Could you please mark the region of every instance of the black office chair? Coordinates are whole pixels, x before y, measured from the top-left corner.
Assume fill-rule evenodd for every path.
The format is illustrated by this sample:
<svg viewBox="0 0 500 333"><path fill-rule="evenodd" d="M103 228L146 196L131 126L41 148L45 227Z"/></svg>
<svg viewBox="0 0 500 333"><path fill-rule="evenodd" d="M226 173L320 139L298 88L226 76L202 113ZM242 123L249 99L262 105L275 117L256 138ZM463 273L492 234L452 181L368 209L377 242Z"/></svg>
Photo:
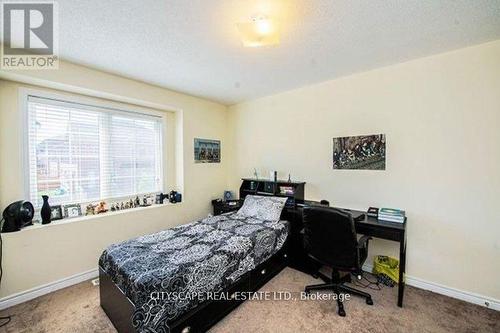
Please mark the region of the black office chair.
<svg viewBox="0 0 500 333"><path fill-rule="evenodd" d="M316 290L332 289L337 297L338 309L339 316L345 316L346 314L339 294L346 293L363 297L365 298L368 305L374 305L370 294L344 285L344 283L352 281L349 273L341 279L340 271L354 273L360 280L362 275L362 266L367 257L368 249L368 242L372 237L364 236L357 240L357 236L354 221L350 213L337 209L326 207L316 206L304 207L303 215L304 229L304 244L307 254L314 260L333 269L332 274L331 282L323 284L306 286L304 291L307 293Z"/></svg>
<svg viewBox="0 0 500 333"><path fill-rule="evenodd" d="M330 206L330 202L328 200L324 200L324 199L320 201L320 205L326 206Z"/></svg>

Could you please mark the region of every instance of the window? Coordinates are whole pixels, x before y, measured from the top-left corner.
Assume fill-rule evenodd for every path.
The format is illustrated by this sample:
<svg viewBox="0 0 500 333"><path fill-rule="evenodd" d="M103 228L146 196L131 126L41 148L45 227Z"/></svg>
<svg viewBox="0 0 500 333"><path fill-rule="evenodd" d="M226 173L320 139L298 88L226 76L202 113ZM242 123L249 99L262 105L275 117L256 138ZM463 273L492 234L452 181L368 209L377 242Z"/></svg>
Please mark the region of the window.
<svg viewBox="0 0 500 333"><path fill-rule="evenodd" d="M28 127L27 144L28 152L29 194L30 199L35 206L40 207L42 203L41 195L48 195L51 204L83 203L103 199L118 198L162 191L163 184L162 175L162 118L158 116L127 111L43 97L27 95L27 115Z"/></svg>

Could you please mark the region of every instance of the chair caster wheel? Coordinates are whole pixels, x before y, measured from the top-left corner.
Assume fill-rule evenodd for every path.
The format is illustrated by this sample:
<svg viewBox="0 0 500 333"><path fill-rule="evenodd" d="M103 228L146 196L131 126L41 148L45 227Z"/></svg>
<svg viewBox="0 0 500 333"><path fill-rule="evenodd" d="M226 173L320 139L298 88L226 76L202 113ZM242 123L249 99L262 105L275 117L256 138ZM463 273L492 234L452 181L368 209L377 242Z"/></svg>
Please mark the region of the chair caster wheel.
<svg viewBox="0 0 500 333"><path fill-rule="evenodd" d="M345 317L346 315L346 313L344 309L343 308L339 308L338 311L338 315L342 317Z"/></svg>
<svg viewBox="0 0 500 333"><path fill-rule="evenodd" d="M371 298L367 298L366 300L366 304L371 305L373 305L374 304L372 299Z"/></svg>

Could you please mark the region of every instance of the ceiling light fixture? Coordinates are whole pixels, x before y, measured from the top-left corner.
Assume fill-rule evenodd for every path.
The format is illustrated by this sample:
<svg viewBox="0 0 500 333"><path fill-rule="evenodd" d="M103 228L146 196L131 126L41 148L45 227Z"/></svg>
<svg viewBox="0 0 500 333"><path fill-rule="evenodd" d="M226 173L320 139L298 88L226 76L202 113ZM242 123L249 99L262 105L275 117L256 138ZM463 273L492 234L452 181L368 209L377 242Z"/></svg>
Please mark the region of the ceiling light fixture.
<svg viewBox="0 0 500 333"><path fill-rule="evenodd" d="M254 47L274 45L278 44L280 40L279 32L279 28L278 23L262 15L252 17L249 22L241 22L237 24L238 29L240 33L243 46L248 47Z"/></svg>

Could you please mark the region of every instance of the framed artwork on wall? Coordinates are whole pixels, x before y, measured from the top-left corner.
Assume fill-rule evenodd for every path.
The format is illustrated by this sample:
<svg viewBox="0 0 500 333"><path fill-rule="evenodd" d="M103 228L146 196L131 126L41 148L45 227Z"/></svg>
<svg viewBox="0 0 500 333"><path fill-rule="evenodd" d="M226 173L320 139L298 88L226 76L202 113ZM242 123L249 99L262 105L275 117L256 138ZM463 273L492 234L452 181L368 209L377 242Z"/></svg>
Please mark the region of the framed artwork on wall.
<svg viewBox="0 0 500 333"><path fill-rule="evenodd" d="M385 170L386 166L386 141L385 134L378 134L376 135L370 135L342 137L333 138L333 169L345 169L358 170L362 169L367 170Z"/></svg>
<svg viewBox="0 0 500 333"><path fill-rule="evenodd" d="M215 140L195 138L194 141L194 155L195 163L220 163L221 155L220 144L220 140Z"/></svg>

